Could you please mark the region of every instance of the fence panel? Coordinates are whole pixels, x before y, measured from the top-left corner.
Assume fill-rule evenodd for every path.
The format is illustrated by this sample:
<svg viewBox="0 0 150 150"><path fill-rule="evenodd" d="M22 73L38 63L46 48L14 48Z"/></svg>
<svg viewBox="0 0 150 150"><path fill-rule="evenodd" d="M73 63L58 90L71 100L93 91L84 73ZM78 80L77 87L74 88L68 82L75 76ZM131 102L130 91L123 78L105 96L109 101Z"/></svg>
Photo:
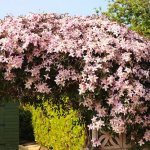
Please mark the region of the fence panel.
<svg viewBox="0 0 150 150"><path fill-rule="evenodd" d="M3 103L5 102L1 103L0 104L0 150L18 150L19 140L19 117L18 108L18 104L13 102L9 102Z"/></svg>

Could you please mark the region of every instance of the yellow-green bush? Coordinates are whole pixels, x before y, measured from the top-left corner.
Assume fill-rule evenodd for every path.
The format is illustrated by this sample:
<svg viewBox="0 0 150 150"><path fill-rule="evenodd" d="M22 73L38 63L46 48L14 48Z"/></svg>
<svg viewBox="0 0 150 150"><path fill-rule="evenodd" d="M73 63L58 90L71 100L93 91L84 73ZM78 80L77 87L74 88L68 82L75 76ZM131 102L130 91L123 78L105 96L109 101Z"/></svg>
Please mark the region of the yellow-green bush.
<svg viewBox="0 0 150 150"><path fill-rule="evenodd" d="M76 110L63 108L61 108L65 106L52 104L52 102L45 101L37 107L31 106L32 116L32 121L34 132L35 140L45 146L49 148L51 148L55 150L79 150L84 146L85 140L85 136L84 125L80 123L80 121L77 115L78 112ZM66 98L66 102L67 100L69 98Z"/></svg>

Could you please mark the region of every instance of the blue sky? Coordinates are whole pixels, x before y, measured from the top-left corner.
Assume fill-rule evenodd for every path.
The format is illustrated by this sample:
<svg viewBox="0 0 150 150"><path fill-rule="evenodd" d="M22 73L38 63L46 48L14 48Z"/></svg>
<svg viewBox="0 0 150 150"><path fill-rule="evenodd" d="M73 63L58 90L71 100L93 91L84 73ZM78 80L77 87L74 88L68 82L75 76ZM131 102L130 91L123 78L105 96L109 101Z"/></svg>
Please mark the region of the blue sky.
<svg viewBox="0 0 150 150"><path fill-rule="evenodd" d="M36 13L40 13L44 12L49 13L68 13L71 15L90 15L94 13L95 13L94 7L95 8L96 8L100 6L104 12L107 8L107 0L0 0L0 16L1 20L4 16L8 15L12 15L16 16L23 15L27 14L31 12Z"/></svg>

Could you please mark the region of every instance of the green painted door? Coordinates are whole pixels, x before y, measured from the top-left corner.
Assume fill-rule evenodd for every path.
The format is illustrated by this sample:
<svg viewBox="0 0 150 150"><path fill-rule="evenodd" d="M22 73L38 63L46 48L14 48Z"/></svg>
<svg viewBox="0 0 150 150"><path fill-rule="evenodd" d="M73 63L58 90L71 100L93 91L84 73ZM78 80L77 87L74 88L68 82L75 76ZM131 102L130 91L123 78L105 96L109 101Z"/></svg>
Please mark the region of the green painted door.
<svg viewBox="0 0 150 150"><path fill-rule="evenodd" d="M19 119L18 108L18 104L16 103L10 102L6 102L8 103L0 103L0 150L18 150L19 138Z"/></svg>

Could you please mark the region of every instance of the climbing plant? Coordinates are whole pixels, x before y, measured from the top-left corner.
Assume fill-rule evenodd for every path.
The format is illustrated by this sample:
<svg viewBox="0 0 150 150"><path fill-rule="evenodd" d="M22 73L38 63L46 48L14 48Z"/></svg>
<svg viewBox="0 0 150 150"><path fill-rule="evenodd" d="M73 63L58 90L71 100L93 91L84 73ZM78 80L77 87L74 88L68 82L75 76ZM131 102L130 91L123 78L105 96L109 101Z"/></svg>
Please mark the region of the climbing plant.
<svg viewBox="0 0 150 150"><path fill-rule="evenodd" d="M130 138L141 145L149 142L149 112L148 106L150 98L150 42L124 26L111 21L106 16L89 16L85 17L50 14L31 14L27 16L15 17L9 16L0 21L0 72L2 73L1 78L2 83L8 83L10 90L7 91L10 95L21 96L41 94L48 95L58 95L62 93L71 93L80 97L78 103L97 113L93 117L88 129L94 129L108 131L112 133L128 133L135 138ZM93 145L98 146L100 143L93 141Z"/></svg>

